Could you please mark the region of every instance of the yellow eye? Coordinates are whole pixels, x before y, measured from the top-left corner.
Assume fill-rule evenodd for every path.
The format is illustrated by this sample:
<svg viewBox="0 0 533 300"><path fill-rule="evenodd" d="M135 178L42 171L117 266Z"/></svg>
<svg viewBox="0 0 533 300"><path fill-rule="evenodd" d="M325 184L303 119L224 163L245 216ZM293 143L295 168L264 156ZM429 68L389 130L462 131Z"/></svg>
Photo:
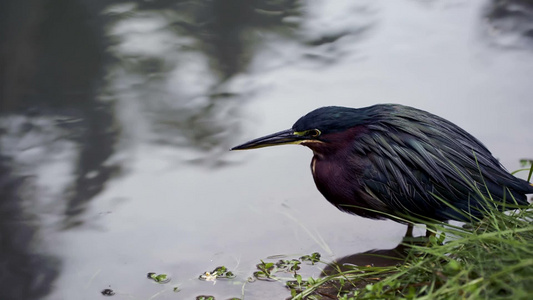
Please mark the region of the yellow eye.
<svg viewBox="0 0 533 300"><path fill-rule="evenodd" d="M315 138L321 135L321 131L317 129L310 129L312 130L299 131L295 131L293 134L298 136L305 137L310 137Z"/></svg>
<svg viewBox="0 0 533 300"><path fill-rule="evenodd" d="M320 130L316 129L311 129L313 130L308 130L306 133L306 135L313 137L317 137L320 136L321 133Z"/></svg>

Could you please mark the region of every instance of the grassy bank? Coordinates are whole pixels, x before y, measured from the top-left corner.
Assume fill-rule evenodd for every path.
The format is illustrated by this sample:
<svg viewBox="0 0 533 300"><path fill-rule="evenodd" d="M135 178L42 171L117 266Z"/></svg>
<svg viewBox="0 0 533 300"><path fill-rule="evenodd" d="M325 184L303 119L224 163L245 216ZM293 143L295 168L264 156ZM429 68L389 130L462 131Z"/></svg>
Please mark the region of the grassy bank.
<svg viewBox="0 0 533 300"><path fill-rule="evenodd" d="M488 212L487 218L464 227L443 224L436 227L438 235L421 244L405 244L402 248L405 253L405 260L391 266L351 266L342 270L340 266L333 266L340 271L317 279L297 280L288 284L291 288L293 299L327 299L331 298L346 299L533 299L533 209L524 208L504 213L496 210Z"/></svg>

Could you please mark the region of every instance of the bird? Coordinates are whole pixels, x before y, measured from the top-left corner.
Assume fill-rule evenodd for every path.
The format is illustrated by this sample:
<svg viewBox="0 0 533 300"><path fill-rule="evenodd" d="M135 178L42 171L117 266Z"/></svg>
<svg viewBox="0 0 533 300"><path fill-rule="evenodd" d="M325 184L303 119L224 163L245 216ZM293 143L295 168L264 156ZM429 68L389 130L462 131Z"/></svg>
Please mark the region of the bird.
<svg viewBox="0 0 533 300"><path fill-rule="evenodd" d="M533 184L511 175L480 141L466 131L448 120L423 110L399 104L377 104L372 106L357 108L334 106L321 107L308 113L296 121L292 128L258 138L232 148L230 150L244 150L288 144L300 144L313 150L311 169L316 187L328 201L342 211L373 219L389 219L408 224L407 236L411 235L413 223L433 224L453 220L467 222L482 218L491 207L506 210L528 205L527 194L533 193Z"/></svg>

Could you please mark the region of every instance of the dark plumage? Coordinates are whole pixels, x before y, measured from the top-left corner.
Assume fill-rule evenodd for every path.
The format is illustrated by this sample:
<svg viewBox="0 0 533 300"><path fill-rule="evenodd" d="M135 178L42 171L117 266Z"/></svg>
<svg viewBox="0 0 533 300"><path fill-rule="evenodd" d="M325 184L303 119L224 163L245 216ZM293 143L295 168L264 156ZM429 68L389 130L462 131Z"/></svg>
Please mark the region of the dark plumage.
<svg viewBox="0 0 533 300"><path fill-rule="evenodd" d="M257 139L236 147L231 150L249 149L284 144L301 144L313 150L314 154L311 166L316 185L325 198L341 210L369 218L412 217L430 220L469 220L470 216L481 217L486 206L491 205L501 208L509 208L516 204L528 205L526 194L533 193L533 185L508 173L479 140L451 122L422 110L400 105L382 104L359 109L340 107L325 107L317 109L300 118L290 129Z"/></svg>

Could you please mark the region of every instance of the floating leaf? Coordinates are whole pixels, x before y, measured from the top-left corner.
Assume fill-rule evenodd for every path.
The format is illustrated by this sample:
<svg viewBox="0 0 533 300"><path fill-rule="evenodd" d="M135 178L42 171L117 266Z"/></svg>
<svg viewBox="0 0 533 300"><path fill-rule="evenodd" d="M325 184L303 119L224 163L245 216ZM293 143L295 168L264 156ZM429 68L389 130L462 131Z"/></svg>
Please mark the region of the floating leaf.
<svg viewBox="0 0 533 300"><path fill-rule="evenodd" d="M305 255L299 258L303 261L309 262L314 265L315 263L319 262L321 257L320 253L316 252L315 252L310 255Z"/></svg>
<svg viewBox="0 0 533 300"><path fill-rule="evenodd" d="M163 284L166 283L170 282L171 278L166 274L157 274L153 272L151 272L147 274L147 276L148 278L154 280L155 282Z"/></svg>
<svg viewBox="0 0 533 300"><path fill-rule="evenodd" d="M294 272L300 269L300 266L298 266L302 263L298 260L295 259L291 260L281 260L276 263L276 266L277 268L287 272Z"/></svg>
<svg viewBox="0 0 533 300"><path fill-rule="evenodd" d="M199 277L200 280L210 281L214 281L218 278L222 278L231 279L235 277L235 275L224 266L220 266L216 268L211 272L205 272L201 275Z"/></svg>

